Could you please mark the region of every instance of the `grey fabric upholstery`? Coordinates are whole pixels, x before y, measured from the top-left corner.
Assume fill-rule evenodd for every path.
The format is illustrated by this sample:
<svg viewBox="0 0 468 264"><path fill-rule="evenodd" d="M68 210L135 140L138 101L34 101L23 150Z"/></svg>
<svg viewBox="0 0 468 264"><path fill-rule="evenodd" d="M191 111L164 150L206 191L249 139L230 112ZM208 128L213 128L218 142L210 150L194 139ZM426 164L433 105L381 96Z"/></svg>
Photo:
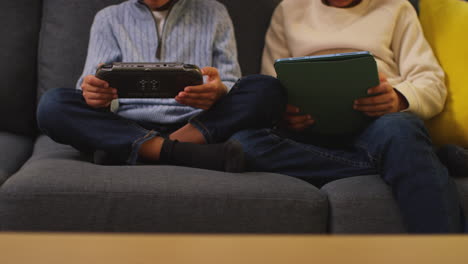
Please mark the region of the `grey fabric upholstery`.
<svg viewBox="0 0 468 264"><path fill-rule="evenodd" d="M6 132L0 132L0 148L2 153L0 156L0 186L15 172L17 171L30 156L32 151L33 145L33 141L31 138L10 133Z"/></svg>
<svg viewBox="0 0 468 264"><path fill-rule="evenodd" d="M249 0L217 0L227 7L234 24L239 54L239 61L243 75L255 74L260 72L261 62L261 57L264 45L264 40L266 32L271 20L271 16L274 10L281 0L257 0L253 1Z"/></svg>
<svg viewBox="0 0 468 264"><path fill-rule="evenodd" d="M86 57L90 28L95 14L101 9L109 5L124 2L122 0L43 0L43 10L38 59L38 92L40 97L47 89L58 88L74 88L77 81L82 71Z"/></svg>
<svg viewBox="0 0 468 264"><path fill-rule="evenodd" d="M374 175L372 176L363 176L355 177L334 181L322 187L321 190L327 194L329 201L330 219L330 232L335 233L400 233L405 231L398 207L393 197L389 186L384 183L379 176Z"/></svg>
<svg viewBox="0 0 468 264"><path fill-rule="evenodd" d="M282 175L265 173L255 173L233 174L182 167L162 166L99 166L79 159L79 154L73 155L73 150L42 137L38 140L32 159L0 188L0 214L2 230L107 231L132 232L227 232L280 233L316 233L326 232L328 212L328 202L326 196L316 188L298 179Z"/></svg>
<svg viewBox="0 0 468 264"><path fill-rule="evenodd" d="M330 232L335 233L401 233L405 231L398 207L393 197L390 187L384 183L379 176L374 175L372 176L361 176L335 181L323 186L321 190L327 194L330 205ZM468 215L468 174L466 178L455 178L465 215Z"/></svg>
<svg viewBox="0 0 468 264"><path fill-rule="evenodd" d="M34 144L34 148L32 152L32 155L26 163L25 166L26 166L30 163L48 159L63 160L76 160L90 162L92 161L92 157L82 153L78 152L77 150L70 146L57 143L45 135L39 136Z"/></svg>
<svg viewBox="0 0 468 264"><path fill-rule="evenodd" d="M0 1L0 9L2 13L0 17L0 35L1 36L0 47L0 131L7 131L20 134L31 135L35 133L35 123L34 118L36 86L36 63L37 49L40 20L41 1L17 0L13 1Z"/></svg>

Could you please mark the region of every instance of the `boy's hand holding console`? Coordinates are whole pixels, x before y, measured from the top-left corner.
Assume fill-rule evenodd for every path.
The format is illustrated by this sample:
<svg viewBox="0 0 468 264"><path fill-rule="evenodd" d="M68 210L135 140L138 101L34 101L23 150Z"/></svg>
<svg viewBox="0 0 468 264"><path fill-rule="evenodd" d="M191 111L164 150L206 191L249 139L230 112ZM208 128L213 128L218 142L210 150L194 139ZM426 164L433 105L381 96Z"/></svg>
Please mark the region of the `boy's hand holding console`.
<svg viewBox="0 0 468 264"><path fill-rule="evenodd" d="M217 69L213 67L205 67L201 69L202 75L207 76L207 81L201 85L189 86L185 87L175 98L179 103L206 110L210 108L218 99L227 94L228 89L221 80L219 73Z"/></svg>
<svg viewBox="0 0 468 264"><path fill-rule="evenodd" d="M385 76L378 73L376 63L372 55L368 52L356 52L327 55L280 59L275 62L275 68L279 79L283 84L288 92L288 105L285 113L284 120L288 128L297 131L306 131L312 134L329 135L356 134L364 128L374 117L378 117L388 113L397 112L407 108L408 104L405 98L389 84Z"/></svg>
<svg viewBox="0 0 468 264"><path fill-rule="evenodd" d="M188 64L178 63L163 63L121 63L103 64L99 65L95 75L89 75L85 77L81 86L85 100L92 107L97 108L108 107L113 99L122 98L173 98L180 103L194 107L204 109L210 108L219 98L227 93L227 87L222 83L217 69L212 67L206 67L200 70L197 66ZM207 82L203 84L203 75L207 75Z"/></svg>
<svg viewBox="0 0 468 264"><path fill-rule="evenodd" d="M88 105L94 108L102 108L109 107L112 100L118 98L117 91L116 89L109 86L108 82L105 81L98 78L94 75L85 76L81 85L82 90L82 94L85 100Z"/></svg>

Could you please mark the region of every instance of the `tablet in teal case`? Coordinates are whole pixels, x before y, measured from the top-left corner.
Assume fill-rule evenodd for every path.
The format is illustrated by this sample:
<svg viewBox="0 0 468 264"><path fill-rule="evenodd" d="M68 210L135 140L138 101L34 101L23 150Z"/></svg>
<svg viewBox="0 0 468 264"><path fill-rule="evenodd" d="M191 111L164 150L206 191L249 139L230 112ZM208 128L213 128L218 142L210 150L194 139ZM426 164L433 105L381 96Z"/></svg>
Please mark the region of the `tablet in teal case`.
<svg viewBox="0 0 468 264"><path fill-rule="evenodd" d="M378 85L379 80L376 61L370 52L355 52L326 55L289 58L276 60L274 65L278 78L287 91L288 95L288 103L299 107L302 114L310 114L315 120L315 124L307 130L313 133L324 135L332 135L355 134L362 130L373 119L353 109L354 100L364 97L368 97L367 90Z"/></svg>

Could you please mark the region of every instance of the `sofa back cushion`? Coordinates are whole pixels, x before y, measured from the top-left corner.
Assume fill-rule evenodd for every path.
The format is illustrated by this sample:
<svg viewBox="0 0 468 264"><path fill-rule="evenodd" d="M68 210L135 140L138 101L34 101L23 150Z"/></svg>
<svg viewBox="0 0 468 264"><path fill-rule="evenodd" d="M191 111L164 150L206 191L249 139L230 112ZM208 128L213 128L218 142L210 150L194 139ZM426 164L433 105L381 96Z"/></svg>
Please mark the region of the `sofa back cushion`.
<svg viewBox="0 0 468 264"><path fill-rule="evenodd" d="M44 7L39 52L39 81L38 88L40 97L47 89L62 87L73 88L82 71L86 56L89 37L89 31L95 14L101 9L109 5L123 2L123 0L44 0ZM239 52L239 59L243 74L259 73L260 67L260 60L264 42L264 38L273 10L281 0L258 0L254 1L248 0L220 0L228 9L234 22Z"/></svg>
<svg viewBox="0 0 468 264"><path fill-rule="evenodd" d="M1 38L0 45L0 84L0 131L6 131L19 134L30 135L35 134L35 123L34 118L36 90L36 67L37 49L40 20L41 6L41 1L19 0L13 1L0 1L0 9L2 13L0 16L0 34Z"/></svg>
<svg viewBox="0 0 468 264"><path fill-rule="evenodd" d="M226 6L234 23L239 59L239 61L243 75L255 74L260 72L261 64L261 60L266 32L270 23L271 17L274 10L281 0L217 0Z"/></svg>
<svg viewBox="0 0 468 264"><path fill-rule="evenodd" d="M43 11L38 58L38 95L41 96L47 89L64 87L67 88L74 88L77 81L82 72L86 57L90 28L96 13L103 8L112 4L117 4L125 0L43 0Z"/></svg>

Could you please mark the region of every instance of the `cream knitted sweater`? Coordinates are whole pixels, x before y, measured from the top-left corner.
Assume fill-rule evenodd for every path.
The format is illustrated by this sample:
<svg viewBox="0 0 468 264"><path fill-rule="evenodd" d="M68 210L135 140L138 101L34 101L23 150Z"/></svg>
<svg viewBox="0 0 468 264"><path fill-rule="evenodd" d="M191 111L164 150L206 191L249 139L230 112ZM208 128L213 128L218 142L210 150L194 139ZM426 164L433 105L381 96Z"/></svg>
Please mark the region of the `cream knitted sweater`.
<svg viewBox="0 0 468 264"><path fill-rule="evenodd" d="M274 61L279 58L296 57L332 53L354 51L369 51L375 56L379 70L387 76L388 80L399 92L405 96L409 104L409 108L405 110L413 113L424 119L430 118L442 111L446 97L446 88L444 82L444 74L423 34L416 12L407 0L364 0L356 6L351 8L337 8L325 5L321 0L284 0L275 11L266 38L266 44L263 55L262 73L275 76Z"/></svg>

